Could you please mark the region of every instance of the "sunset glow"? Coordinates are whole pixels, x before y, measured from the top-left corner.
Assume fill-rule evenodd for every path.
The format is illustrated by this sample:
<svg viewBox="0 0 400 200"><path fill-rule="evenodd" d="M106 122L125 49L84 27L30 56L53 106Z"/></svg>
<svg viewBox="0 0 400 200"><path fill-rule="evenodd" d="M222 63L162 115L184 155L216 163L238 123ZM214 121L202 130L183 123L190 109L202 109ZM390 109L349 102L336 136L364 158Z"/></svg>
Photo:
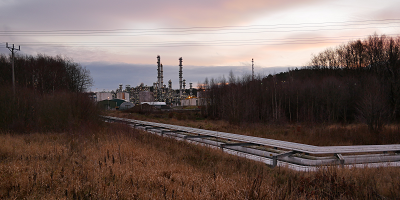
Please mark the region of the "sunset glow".
<svg viewBox="0 0 400 200"><path fill-rule="evenodd" d="M21 45L21 54L31 54L62 55L73 59L89 69L95 80L92 90L114 89L119 84L137 85L143 82L150 86L156 79L156 56L161 55L161 61L167 70L165 80L171 79L175 88L178 82L178 57L184 57L184 77L190 82L197 83L207 77L227 75L231 69L238 76L251 73L250 62L254 58L256 74L261 74L283 71L289 68L305 66L312 54L316 54L327 48L332 47L376 33L397 36L400 29L399 1L326 1L308 0L294 1L290 0L280 1L230 1L226 0L210 1L162 1L158 0L142 1L56 1L44 0L42 1L3 1L0 5L1 24L0 29L0 53L8 54L5 43ZM193 74L187 69L196 71L207 67L209 73ZM149 69L144 73L138 74L138 69Z"/></svg>

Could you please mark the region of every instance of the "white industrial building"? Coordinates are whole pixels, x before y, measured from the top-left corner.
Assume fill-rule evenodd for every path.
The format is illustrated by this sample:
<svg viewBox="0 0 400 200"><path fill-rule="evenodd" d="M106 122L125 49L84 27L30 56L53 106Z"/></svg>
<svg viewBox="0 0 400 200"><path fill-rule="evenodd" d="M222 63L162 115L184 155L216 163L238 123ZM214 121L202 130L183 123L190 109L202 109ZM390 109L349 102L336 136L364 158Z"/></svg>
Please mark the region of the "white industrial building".
<svg viewBox="0 0 400 200"><path fill-rule="evenodd" d="M183 100L181 100L181 106L198 106L198 98L194 97L189 97Z"/></svg>
<svg viewBox="0 0 400 200"><path fill-rule="evenodd" d="M117 95L117 99L121 99L126 101L129 102L129 93L127 92L118 92Z"/></svg>
<svg viewBox="0 0 400 200"><path fill-rule="evenodd" d="M108 100L112 100L113 98L112 93L110 92L97 92L96 95L96 99L97 103L99 101Z"/></svg>

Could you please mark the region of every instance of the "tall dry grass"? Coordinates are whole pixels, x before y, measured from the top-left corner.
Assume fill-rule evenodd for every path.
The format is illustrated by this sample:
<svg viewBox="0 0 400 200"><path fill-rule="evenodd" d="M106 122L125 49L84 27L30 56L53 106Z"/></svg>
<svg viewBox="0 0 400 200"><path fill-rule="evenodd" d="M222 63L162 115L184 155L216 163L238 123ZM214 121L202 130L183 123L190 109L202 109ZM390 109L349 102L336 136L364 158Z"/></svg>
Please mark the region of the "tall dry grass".
<svg viewBox="0 0 400 200"><path fill-rule="evenodd" d="M4 133L0 134L0 199L7 199L172 199L377 199L381 198L394 199L400 197L400 168L351 169L325 168L315 172L296 172L283 168L272 169L261 163L226 154L221 151L161 137L136 130L120 124L113 124L95 130L91 129L73 133L48 133L16 134Z"/></svg>

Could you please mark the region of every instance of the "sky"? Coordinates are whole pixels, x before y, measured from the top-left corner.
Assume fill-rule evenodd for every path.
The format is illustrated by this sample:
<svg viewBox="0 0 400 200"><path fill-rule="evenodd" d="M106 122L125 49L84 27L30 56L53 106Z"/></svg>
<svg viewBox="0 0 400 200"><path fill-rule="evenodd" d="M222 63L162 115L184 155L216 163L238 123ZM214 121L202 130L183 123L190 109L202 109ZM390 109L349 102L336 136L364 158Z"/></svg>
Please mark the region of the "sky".
<svg viewBox="0 0 400 200"><path fill-rule="evenodd" d="M311 57L328 48L332 48L350 41L364 38L375 33L396 36L400 35L400 1L396 0L237 0L111 0L70 0L66 1L56 0L0 0L0 53L10 54L5 42L21 46L20 54L34 55L41 54L52 56L59 55L73 60L89 70L95 82L90 91L116 90L119 84L136 86L142 83L150 86L157 81L157 55L160 55L164 70L164 84L171 80L174 88L179 88L179 58L183 57L183 78L194 86L208 78L227 77L231 70L238 77L251 74L252 59L254 59L254 73L262 76L282 72L292 68L306 66Z"/></svg>

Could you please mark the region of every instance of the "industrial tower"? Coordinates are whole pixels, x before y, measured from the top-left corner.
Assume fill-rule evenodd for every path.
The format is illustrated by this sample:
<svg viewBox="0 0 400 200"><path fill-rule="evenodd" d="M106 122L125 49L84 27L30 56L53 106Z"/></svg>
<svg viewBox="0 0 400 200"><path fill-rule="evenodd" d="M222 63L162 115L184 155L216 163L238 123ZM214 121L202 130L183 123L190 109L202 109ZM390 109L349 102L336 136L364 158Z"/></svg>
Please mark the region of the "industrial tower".
<svg viewBox="0 0 400 200"><path fill-rule="evenodd" d="M182 57L180 57L179 60L179 80L180 90L180 94L179 98L182 98Z"/></svg>

